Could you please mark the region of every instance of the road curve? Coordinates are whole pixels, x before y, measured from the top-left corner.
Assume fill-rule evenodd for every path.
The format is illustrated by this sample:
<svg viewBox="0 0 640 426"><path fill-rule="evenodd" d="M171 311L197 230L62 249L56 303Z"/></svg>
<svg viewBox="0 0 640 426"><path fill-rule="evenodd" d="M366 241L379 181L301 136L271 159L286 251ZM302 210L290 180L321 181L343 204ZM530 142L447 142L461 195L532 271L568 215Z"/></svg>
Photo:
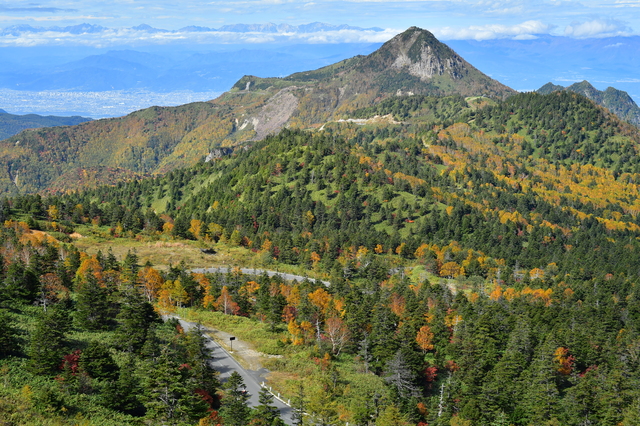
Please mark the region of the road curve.
<svg viewBox="0 0 640 426"><path fill-rule="evenodd" d="M204 334L207 348L211 350L212 354L212 365L216 371L220 372L220 379L223 383L234 371L239 373L242 377L249 395L249 406L254 407L259 405L258 397L261 388L261 384L266 382L264 375L269 372L265 369L254 371L245 369L234 359L232 355L210 337L206 333L207 329L203 327ZM279 409L282 420L288 425L294 425L292 417L293 411L284 401L280 400L275 396L273 405ZM197 326L196 323L186 321L176 316L184 330L187 331Z"/></svg>
<svg viewBox="0 0 640 426"><path fill-rule="evenodd" d="M260 275L266 272L269 277L278 276L282 277L286 281L291 281L295 280L300 281L307 280L313 282L320 282L326 286L330 286L330 282L297 275L269 270L252 268L240 268L240 270L243 274L250 275ZM200 268L192 269L191 272L196 273L227 273L236 268L224 267L218 267L216 268Z"/></svg>

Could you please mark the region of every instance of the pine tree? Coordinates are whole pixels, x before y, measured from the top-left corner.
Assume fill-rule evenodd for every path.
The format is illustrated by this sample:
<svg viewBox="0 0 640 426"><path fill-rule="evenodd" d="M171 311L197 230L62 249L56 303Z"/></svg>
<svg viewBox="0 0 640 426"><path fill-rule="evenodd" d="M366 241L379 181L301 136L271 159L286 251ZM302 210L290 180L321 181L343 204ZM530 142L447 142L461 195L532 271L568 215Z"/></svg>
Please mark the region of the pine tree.
<svg viewBox="0 0 640 426"><path fill-rule="evenodd" d="M18 352L18 347L17 332L12 325L11 318L7 311L0 309L0 358Z"/></svg>
<svg viewBox="0 0 640 426"><path fill-rule="evenodd" d="M0 283L0 306L13 307L19 304L35 300L39 289L39 283L37 278L31 270L25 267L22 262L14 262L9 265L3 279Z"/></svg>
<svg viewBox="0 0 640 426"><path fill-rule="evenodd" d="M305 390L302 382L299 382L297 392L292 401L292 418L295 426L299 426L304 423L305 409L306 405L305 400Z"/></svg>
<svg viewBox="0 0 640 426"><path fill-rule="evenodd" d="M62 356L64 351L65 337L66 333L70 327L70 323L67 312L60 306L56 306L42 313L36 322L35 328L30 337L30 342L28 351L29 361L29 370L35 374L49 374L57 370L61 363Z"/></svg>
<svg viewBox="0 0 640 426"><path fill-rule="evenodd" d="M154 324L162 322L153 308L135 288L131 287L125 290L121 300L120 309L117 318L119 324L117 329L118 339L118 346L128 352L133 352L138 351L144 346L147 336L149 328Z"/></svg>
<svg viewBox="0 0 640 426"><path fill-rule="evenodd" d="M542 424L553 419L557 413L559 400L559 392L556 382L557 371L553 361L553 354L558 345L554 343L554 338L547 338L545 342L539 346L532 362L528 370L522 374L521 378L524 386L520 403L524 412L528 415L529 422L536 424Z"/></svg>
<svg viewBox="0 0 640 426"><path fill-rule="evenodd" d="M139 398L142 393L141 385L136 372L135 357L129 356L119 370L119 374L117 380L105 381L100 390L99 402L103 406L136 416L141 416L145 410Z"/></svg>
<svg viewBox="0 0 640 426"><path fill-rule="evenodd" d="M280 412L278 408L272 405L274 400L273 396L265 386L260 390L259 397L259 405L255 407L251 415L251 420L250 425L255 426L283 426L285 425L284 421L280 418Z"/></svg>
<svg viewBox="0 0 640 426"><path fill-rule="evenodd" d="M213 358L212 350L207 347L207 338L204 336L202 327L199 324L187 333L186 338L186 346L187 362L191 369L191 374L196 388L201 395L206 398L213 398L215 395L220 385L218 378L218 372L212 367L211 362Z"/></svg>
<svg viewBox="0 0 640 426"><path fill-rule="evenodd" d="M97 279L92 273L87 273L84 282L77 291L77 299L75 316L75 320L79 327L91 331L95 331L108 330L113 323L114 307L111 303L108 289L100 285Z"/></svg>
<svg viewBox="0 0 640 426"><path fill-rule="evenodd" d="M234 371L223 386L224 392L224 396L221 408L219 412L226 426L245 426L249 423L250 413L251 411L248 405L249 396L246 391L244 382L240 374Z"/></svg>
<svg viewBox="0 0 640 426"><path fill-rule="evenodd" d="M103 380L115 380L118 376L119 368L113 359L107 347L99 342L93 341L82 351L79 362L79 367L92 378Z"/></svg>
<svg viewBox="0 0 640 426"><path fill-rule="evenodd" d="M146 417L157 423L172 424L176 425L185 422L197 420L205 415L207 408L205 403L195 391L195 387L191 379L189 367L185 365L180 365L175 361L176 356L168 347L164 347L155 362L148 362L144 371L142 380L143 394L141 398L146 409Z"/></svg>

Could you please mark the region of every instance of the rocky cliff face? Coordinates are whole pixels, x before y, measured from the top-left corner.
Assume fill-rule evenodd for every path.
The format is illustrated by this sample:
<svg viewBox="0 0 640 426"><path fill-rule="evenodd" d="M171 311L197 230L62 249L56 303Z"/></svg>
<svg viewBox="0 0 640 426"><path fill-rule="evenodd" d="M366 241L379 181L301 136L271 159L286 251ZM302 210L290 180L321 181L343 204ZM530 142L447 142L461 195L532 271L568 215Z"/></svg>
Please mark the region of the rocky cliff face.
<svg viewBox="0 0 640 426"><path fill-rule="evenodd" d="M468 65L461 57L456 54L452 50L448 51L443 47L438 46L439 42L433 37L429 37L424 30L414 28L409 30L408 37L398 37L393 39L389 44L388 48L395 50L397 55L395 60L391 66L400 69L406 69L409 74L424 80L430 79L435 76L447 75L454 80L460 80L466 73L464 68Z"/></svg>

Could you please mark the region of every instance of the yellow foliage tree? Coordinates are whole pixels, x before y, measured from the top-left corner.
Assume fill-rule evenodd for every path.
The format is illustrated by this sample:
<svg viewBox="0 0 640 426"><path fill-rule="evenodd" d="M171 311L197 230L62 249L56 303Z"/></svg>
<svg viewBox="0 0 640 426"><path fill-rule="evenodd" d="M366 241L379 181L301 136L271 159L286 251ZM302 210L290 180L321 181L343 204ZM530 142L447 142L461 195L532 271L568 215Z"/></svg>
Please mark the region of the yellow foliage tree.
<svg viewBox="0 0 640 426"><path fill-rule="evenodd" d="M190 227L188 231L198 240L200 240L202 236L202 234L201 236L203 226L203 222L197 219L192 219L190 222Z"/></svg>
<svg viewBox="0 0 640 426"><path fill-rule="evenodd" d="M455 278L456 277L464 274L464 269L456 262L452 261L443 264L440 269L440 276L445 277Z"/></svg>
<svg viewBox="0 0 640 426"><path fill-rule="evenodd" d="M158 293L162 287L164 280L159 272L155 269L147 265L138 272L138 278L143 292L145 296L150 303L158 297Z"/></svg>
<svg viewBox="0 0 640 426"><path fill-rule="evenodd" d="M433 343L434 334L428 325L423 325L419 330L416 337L416 340L421 349L425 352L433 350L434 346Z"/></svg>

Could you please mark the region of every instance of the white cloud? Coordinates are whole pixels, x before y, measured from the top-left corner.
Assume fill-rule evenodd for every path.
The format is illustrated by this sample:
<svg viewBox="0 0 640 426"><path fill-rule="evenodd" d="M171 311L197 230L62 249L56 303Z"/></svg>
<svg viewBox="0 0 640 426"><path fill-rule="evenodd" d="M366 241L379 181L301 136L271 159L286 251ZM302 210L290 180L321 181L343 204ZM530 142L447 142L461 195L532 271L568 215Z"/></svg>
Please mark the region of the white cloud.
<svg viewBox="0 0 640 426"><path fill-rule="evenodd" d="M0 21L32 21L43 22L66 21L76 21L99 20L104 20L111 19L111 17L101 16L86 15L80 16L54 16L36 17L14 16L10 16L0 15Z"/></svg>
<svg viewBox="0 0 640 426"><path fill-rule="evenodd" d="M581 23L575 22L565 28L565 35L578 38L599 37L621 35L625 35L630 33L630 29L623 23L619 21L611 19L597 19L590 21Z"/></svg>
<svg viewBox="0 0 640 426"><path fill-rule="evenodd" d="M125 44L169 44L175 42L188 42L196 44L206 44L215 43L222 44L245 43L257 44L277 42L320 43L352 43L361 42L372 43L385 42L402 31L391 29L383 31L349 30L324 31L312 33L293 33L229 32L220 31L200 32L191 32L181 31L153 33L126 28L108 29L98 33L73 34L53 31L35 32L31 33L26 32L16 36L7 35L0 38L0 46L68 45L73 44L103 48Z"/></svg>
<svg viewBox="0 0 640 426"><path fill-rule="evenodd" d="M615 80L615 83L640 83L640 79L632 78L626 78L624 79L619 79Z"/></svg>
<svg viewBox="0 0 640 426"><path fill-rule="evenodd" d="M619 0L615 2L615 6L613 7L640 7L640 1L635 0L631 0L625 1Z"/></svg>
<svg viewBox="0 0 640 426"><path fill-rule="evenodd" d="M517 25L508 26L496 24L480 26L470 26L466 28L459 28L445 27L433 30L434 34L439 38L445 40L463 40L467 39L484 40L504 38L529 39L534 38L538 35L543 34L549 34L554 26L538 21L530 20Z"/></svg>

